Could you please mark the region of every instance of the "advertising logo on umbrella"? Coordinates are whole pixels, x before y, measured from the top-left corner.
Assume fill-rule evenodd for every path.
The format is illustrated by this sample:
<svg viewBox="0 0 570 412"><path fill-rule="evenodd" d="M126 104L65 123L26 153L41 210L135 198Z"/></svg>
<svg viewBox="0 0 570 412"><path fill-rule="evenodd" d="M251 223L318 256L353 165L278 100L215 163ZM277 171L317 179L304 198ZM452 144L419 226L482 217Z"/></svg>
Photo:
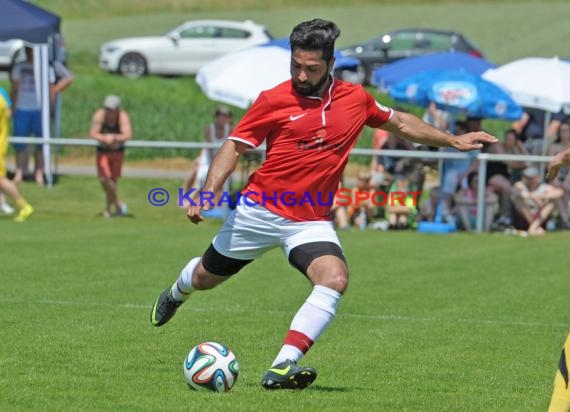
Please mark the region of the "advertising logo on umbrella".
<svg viewBox="0 0 570 412"><path fill-rule="evenodd" d="M496 103L494 108L496 113L501 116L502 115L506 113L507 109L507 102L504 101L504 100L500 100Z"/></svg>
<svg viewBox="0 0 570 412"><path fill-rule="evenodd" d="M419 88L417 84L413 83L411 85L410 83L406 89L405 94L407 98L412 99L418 94Z"/></svg>
<svg viewBox="0 0 570 412"><path fill-rule="evenodd" d="M472 85L464 82L450 81L445 81L443 82L438 82L433 85L433 92L435 100L438 103L461 108L465 108L478 99L476 88Z"/></svg>

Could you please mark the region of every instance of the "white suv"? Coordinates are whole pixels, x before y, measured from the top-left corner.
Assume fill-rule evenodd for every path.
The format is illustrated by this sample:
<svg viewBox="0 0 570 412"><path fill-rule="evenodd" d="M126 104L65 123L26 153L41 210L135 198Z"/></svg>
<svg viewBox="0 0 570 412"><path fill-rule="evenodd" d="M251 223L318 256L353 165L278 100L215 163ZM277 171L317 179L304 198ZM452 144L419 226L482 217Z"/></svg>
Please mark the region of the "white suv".
<svg viewBox="0 0 570 412"><path fill-rule="evenodd" d="M196 20L187 22L175 28L162 36L129 38L116 40L103 44L100 49L99 66L110 72L116 72L131 77L139 77L146 74L174 75L195 74L203 65L220 57L225 54L269 41L272 37L263 26L250 21L204 20Z"/></svg>

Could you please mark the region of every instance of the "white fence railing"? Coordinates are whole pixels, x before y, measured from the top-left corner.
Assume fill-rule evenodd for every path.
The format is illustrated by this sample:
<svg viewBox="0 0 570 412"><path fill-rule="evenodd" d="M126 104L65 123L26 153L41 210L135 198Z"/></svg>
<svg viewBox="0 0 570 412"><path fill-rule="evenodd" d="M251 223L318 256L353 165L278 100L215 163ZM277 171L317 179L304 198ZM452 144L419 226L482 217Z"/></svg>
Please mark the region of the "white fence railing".
<svg viewBox="0 0 570 412"><path fill-rule="evenodd" d="M483 232L485 211L485 188L487 165L487 161L516 161L534 163L548 163L553 158L549 156L495 154L477 153L479 154L457 152L392 150L370 149L355 148L351 151L351 155L366 156L373 156L380 155L393 157L442 160L444 159L479 160L477 206L477 215L476 232ZM126 148L198 149L207 148L218 148L220 143L194 142L166 141L148 141L132 140L125 143ZM82 138L52 138L47 140L31 137L10 137L9 142L14 143L39 144L62 146L97 146L98 142L92 139ZM265 152L265 147L261 146L254 151Z"/></svg>

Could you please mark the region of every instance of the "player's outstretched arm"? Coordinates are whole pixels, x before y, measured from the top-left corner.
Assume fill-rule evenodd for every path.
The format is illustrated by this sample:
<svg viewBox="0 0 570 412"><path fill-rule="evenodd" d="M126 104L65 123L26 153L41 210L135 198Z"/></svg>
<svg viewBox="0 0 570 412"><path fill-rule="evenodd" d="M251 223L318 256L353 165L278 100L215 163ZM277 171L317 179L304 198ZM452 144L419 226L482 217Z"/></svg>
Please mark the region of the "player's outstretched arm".
<svg viewBox="0 0 570 412"><path fill-rule="evenodd" d="M390 120L382 126L382 128L399 136L408 140L418 143L431 146L448 147L452 147L460 151L468 151L481 149L484 143L490 144L498 141L495 137L485 132L473 132L458 136L453 135L442 131L430 125L412 114L401 112L395 112Z"/></svg>
<svg viewBox="0 0 570 412"><path fill-rule="evenodd" d="M204 205L200 205L200 192L215 193L213 203L215 204L219 199L225 182L235 169L240 156L246 150L252 147L242 142L228 139L221 147L214 158L209 168L206 180L204 186L200 191L194 192L192 197L194 201L195 205L189 205L187 212L187 216L191 222L196 224L204 220L200 213L201 209L208 210L212 207L207 201Z"/></svg>
<svg viewBox="0 0 570 412"><path fill-rule="evenodd" d="M559 171L562 166L570 166L570 148L569 148L555 155L551 161L548 167L547 178L549 181L554 179L558 175Z"/></svg>

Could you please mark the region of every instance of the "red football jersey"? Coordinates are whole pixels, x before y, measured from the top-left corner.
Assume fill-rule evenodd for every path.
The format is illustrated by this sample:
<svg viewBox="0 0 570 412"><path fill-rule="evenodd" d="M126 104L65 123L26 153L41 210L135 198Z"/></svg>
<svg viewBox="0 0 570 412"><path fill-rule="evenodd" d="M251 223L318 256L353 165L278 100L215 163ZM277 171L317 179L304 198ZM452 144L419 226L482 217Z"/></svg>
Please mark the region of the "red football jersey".
<svg viewBox="0 0 570 412"><path fill-rule="evenodd" d="M356 143L364 126L379 127L391 118L393 110L380 104L360 86L334 79L323 99L301 96L293 88L291 79L272 89L262 92L228 138L244 142L256 148L266 140L266 159L258 170L252 174L242 192L247 198L240 200L262 205L278 215L297 221L330 220L330 207L351 150Z"/></svg>

